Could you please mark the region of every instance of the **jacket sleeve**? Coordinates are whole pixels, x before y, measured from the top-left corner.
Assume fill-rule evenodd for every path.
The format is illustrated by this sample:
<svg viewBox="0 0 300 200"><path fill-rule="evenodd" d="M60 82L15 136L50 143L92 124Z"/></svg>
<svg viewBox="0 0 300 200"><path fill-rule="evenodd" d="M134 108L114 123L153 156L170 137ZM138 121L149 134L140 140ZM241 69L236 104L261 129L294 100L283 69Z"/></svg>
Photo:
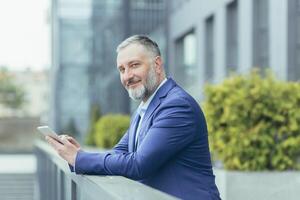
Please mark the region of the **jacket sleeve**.
<svg viewBox="0 0 300 200"><path fill-rule="evenodd" d="M129 136L128 129L126 132L120 140L114 147L112 150L116 153L124 153L128 152L128 140Z"/></svg>
<svg viewBox="0 0 300 200"><path fill-rule="evenodd" d="M118 154L119 153L124 153L128 152L128 130L123 136L121 139L114 147L111 151L107 151L106 153ZM76 162L74 168L73 166L69 164L70 171L73 172L74 172L76 168L75 169L76 164ZM77 153L79 154L83 151L82 150Z"/></svg>
<svg viewBox="0 0 300 200"><path fill-rule="evenodd" d="M148 177L162 166L167 161L176 155L181 150L195 139L196 127L196 122L197 118L191 105L187 101L180 99L176 99L166 105L160 107L159 110L153 118L153 123L136 152L124 152L120 154L102 153L95 153L79 152L76 158L76 174L83 174L114 175L119 175L138 180Z"/></svg>

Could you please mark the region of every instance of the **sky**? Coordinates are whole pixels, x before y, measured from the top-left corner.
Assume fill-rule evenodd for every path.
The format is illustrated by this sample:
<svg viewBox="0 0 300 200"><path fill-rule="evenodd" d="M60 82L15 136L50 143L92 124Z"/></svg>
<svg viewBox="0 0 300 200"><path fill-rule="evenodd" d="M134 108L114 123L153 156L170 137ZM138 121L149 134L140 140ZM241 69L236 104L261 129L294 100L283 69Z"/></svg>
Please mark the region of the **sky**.
<svg viewBox="0 0 300 200"><path fill-rule="evenodd" d="M22 70L30 67L33 70L39 70L51 67L50 66L50 13L50 0L1 0L0 3L0 66L5 66L9 69L14 70Z"/></svg>

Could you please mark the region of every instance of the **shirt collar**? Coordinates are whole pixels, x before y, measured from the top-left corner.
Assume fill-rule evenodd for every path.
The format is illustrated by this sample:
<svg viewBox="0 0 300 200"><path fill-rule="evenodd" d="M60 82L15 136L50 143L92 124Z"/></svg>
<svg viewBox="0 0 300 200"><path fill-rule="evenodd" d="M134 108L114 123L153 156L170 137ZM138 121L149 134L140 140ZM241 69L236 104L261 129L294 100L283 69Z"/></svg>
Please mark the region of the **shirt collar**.
<svg viewBox="0 0 300 200"><path fill-rule="evenodd" d="M139 106L137 110L138 113L142 116L143 116L150 104L155 95L159 89L167 80L166 77L160 84L154 92L148 99L146 102L144 102L142 101Z"/></svg>

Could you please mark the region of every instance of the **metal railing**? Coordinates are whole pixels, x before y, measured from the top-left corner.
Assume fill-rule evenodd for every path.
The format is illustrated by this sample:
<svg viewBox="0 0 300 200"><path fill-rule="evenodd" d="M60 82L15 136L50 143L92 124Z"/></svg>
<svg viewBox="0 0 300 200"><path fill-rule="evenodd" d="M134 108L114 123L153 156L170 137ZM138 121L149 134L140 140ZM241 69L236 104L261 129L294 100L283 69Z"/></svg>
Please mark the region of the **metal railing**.
<svg viewBox="0 0 300 200"><path fill-rule="evenodd" d="M37 159L37 182L38 180L37 189L38 191L37 198L41 200L96 200L105 199L103 200L120 199L124 200L128 199L133 200L135 199L140 200L154 199L171 200L176 199L169 195L132 180L119 176L97 176L77 175L71 172L66 162L58 156L56 152L46 143L42 141L37 141L35 144L35 152Z"/></svg>

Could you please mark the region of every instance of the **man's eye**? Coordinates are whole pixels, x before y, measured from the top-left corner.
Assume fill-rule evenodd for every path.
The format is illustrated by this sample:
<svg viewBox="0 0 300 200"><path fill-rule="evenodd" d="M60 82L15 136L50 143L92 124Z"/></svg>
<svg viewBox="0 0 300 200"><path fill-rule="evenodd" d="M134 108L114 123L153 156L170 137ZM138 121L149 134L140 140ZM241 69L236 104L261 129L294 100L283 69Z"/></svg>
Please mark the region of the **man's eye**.
<svg viewBox="0 0 300 200"><path fill-rule="evenodd" d="M139 66L139 64L137 63L135 63L131 65L133 66L131 67L135 68Z"/></svg>
<svg viewBox="0 0 300 200"><path fill-rule="evenodd" d="M122 73L126 70L123 68L119 68L119 72Z"/></svg>

